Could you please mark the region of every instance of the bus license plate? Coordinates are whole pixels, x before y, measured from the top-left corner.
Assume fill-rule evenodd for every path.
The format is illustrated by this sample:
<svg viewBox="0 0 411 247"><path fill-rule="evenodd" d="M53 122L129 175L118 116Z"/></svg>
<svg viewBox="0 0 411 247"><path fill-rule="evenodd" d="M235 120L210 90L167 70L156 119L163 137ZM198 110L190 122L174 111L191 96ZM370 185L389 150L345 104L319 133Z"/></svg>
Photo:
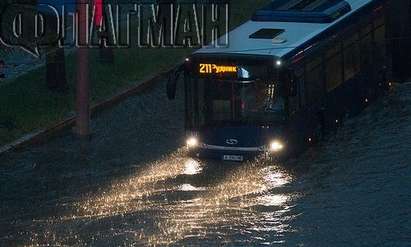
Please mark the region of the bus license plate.
<svg viewBox="0 0 411 247"><path fill-rule="evenodd" d="M244 159L244 157L240 155L223 155L223 160L228 161L243 161Z"/></svg>

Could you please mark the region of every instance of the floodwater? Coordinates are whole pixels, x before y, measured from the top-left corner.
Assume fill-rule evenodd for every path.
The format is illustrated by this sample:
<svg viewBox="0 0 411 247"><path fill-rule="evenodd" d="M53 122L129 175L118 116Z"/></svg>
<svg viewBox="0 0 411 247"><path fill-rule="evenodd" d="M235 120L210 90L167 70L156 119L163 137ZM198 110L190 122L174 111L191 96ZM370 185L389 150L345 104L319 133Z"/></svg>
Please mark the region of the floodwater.
<svg viewBox="0 0 411 247"><path fill-rule="evenodd" d="M165 245L204 246L224 245L235 246L411 246L411 84L397 85L391 94L375 102L357 117L347 120L342 128L297 158L281 163L259 160L243 163L206 162L188 158L183 147L183 105L181 92L177 101L167 102L162 83L147 92L129 99L112 109L96 117L93 128L94 133L90 146L82 148L70 132L63 133L46 144L0 157L0 246L161 246Z"/></svg>

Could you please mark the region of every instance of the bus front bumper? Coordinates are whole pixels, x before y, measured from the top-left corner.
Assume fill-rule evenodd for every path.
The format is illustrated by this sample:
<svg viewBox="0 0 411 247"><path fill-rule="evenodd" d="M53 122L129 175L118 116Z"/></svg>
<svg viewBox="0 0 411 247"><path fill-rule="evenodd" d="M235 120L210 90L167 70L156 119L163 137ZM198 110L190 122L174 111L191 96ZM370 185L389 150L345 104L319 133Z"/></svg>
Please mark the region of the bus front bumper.
<svg viewBox="0 0 411 247"><path fill-rule="evenodd" d="M281 152L272 152L269 147L264 146L258 147L235 147L217 146L204 144L200 144L197 148L189 149L190 156L197 157L201 159L210 159L228 161L240 162L250 160L259 157L268 157L277 156Z"/></svg>

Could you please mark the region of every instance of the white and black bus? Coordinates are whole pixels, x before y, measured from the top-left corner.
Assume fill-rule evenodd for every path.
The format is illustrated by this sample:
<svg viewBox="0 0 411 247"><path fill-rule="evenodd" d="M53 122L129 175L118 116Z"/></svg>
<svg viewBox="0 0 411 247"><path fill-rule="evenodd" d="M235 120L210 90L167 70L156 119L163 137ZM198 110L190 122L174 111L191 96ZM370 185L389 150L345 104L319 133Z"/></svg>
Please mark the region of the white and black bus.
<svg viewBox="0 0 411 247"><path fill-rule="evenodd" d="M187 146L197 157L241 161L263 153L278 156L300 150L309 143L314 141L327 129L336 127L345 116L358 112L388 87L390 60L386 47L385 7L386 1L382 0L274 0L267 6L257 11L251 20L238 27L229 33L229 46L225 48L204 48L194 52L178 70L171 76L167 86L168 97L174 99L176 88L176 76L181 71L184 75L187 141Z"/></svg>

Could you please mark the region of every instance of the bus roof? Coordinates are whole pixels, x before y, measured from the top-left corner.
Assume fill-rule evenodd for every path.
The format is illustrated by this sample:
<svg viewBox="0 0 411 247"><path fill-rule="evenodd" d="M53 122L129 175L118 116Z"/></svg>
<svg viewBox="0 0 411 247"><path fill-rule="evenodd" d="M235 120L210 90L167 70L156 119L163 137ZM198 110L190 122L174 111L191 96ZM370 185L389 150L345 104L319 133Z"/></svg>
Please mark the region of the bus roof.
<svg viewBox="0 0 411 247"><path fill-rule="evenodd" d="M331 28L357 11L368 4L374 2L379 2L379 0L345 0L351 7L352 10L332 22L326 23L300 22L293 22L289 21L285 22L255 21L250 20L236 28L229 33L229 45L225 47L205 47L196 51L194 54L231 54L254 55L260 55L271 56L275 58L282 58L318 35ZM266 38L251 38L250 36L260 30L269 35L270 31L276 30L274 39L265 37ZM221 41L225 41L227 36L220 37Z"/></svg>

